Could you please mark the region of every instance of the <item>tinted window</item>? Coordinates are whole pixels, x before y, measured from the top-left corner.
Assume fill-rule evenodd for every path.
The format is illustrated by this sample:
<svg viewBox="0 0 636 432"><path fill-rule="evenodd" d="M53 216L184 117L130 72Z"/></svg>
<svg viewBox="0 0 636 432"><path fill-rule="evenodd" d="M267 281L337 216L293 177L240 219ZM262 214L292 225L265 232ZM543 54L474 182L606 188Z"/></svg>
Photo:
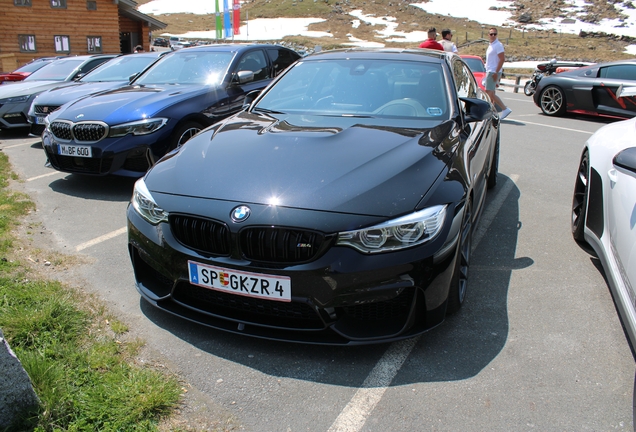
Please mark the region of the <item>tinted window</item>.
<svg viewBox="0 0 636 432"><path fill-rule="evenodd" d="M477 86L474 80L473 74L463 62L456 60L453 64L453 72L456 90L459 97L475 98L477 94L476 90Z"/></svg>
<svg viewBox="0 0 636 432"><path fill-rule="evenodd" d="M300 56L292 51L282 48L268 48L267 51L269 56L272 63L273 71L273 76L276 76L286 69L290 65L297 60Z"/></svg>
<svg viewBox="0 0 636 432"><path fill-rule="evenodd" d="M156 59L155 57L140 55L128 55L113 59L96 69L80 80L83 82L98 82L121 81L127 81L131 75L140 72Z"/></svg>
<svg viewBox="0 0 636 432"><path fill-rule="evenodd" d="M30 81L37 80L45 80L62 81L66 80L73 71L83 63L83 60L79 59L59 59L49 64L34 72L25 79Z"/></svg>
<svg viewBox="0 0 636 432"><path fill-rule="evenodd" d="M257 51L251 51L243 55L239 63L237 70L240 71L245 70L254 72L254 81L256 81L269 78L268 64L265 57L264 53L261 49Z"/></svg>
<svg viewBox="0 0 636 432"><path fill-rule="evenodd" d="M78 74L80 73L85 74L96 68L96 67L109 60L109 58L98 58L100 59L95 59L90 61L85 64L79 69Z"/></svg>
<svg viewBox="0 0 636 432"><path fill-rule="evenodd" d="M227 52L221 52L179 51L164 57L136 80L135 84L147 85L156 84L187 84L218 85L223 81L234 54Z"/></svg>
<svg viewBox="0 0 636 432"><path fill-rule="evenodd" d="M351 60L312 61L300 61L266 94L256 107L275 111L304 113L318 115L359 115L383 117L427 117L442 119L449 114L443 72L439 64L382 60Z"/></svg>
<svg viewBox="0 0 636 432"><path fill-rule="evenodd" d="M599 77L603 78L615 79L628 80L636 80L636 65L614 65L612 66L604 67L600 69Z"/></svg>

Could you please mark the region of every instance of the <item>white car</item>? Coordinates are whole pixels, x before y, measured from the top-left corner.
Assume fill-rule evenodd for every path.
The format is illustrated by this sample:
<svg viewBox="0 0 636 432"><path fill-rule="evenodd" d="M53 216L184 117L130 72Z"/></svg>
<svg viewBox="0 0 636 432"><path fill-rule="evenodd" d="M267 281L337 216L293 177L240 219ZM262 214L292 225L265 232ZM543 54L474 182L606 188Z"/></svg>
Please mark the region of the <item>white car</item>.
<svg viewBox="0 0 636 432"><path fill-rule="evenodd" d="M594 249L604 268L608 282L632 346L636 346L636 118L606 125L598 130L586 143L582 153L574 190L572 210L572 234L577 241L587 243ZM623 92L622 96L632 95L636 89L632 88Z"/></svg>

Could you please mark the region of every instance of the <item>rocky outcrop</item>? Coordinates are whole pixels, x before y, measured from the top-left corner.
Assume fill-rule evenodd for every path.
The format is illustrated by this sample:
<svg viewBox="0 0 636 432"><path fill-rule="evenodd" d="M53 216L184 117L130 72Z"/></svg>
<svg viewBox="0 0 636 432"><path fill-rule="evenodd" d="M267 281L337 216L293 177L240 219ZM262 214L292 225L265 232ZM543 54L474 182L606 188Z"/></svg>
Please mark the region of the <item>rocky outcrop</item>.
<svg viewBox="0 0 636 432"><path fill-rule="evenodd" d="M33 389L31 381L28 375L4 338L2 331L0 329L0 430L4 430L10 426L24 414L38 406L39 400Z"/></svg>

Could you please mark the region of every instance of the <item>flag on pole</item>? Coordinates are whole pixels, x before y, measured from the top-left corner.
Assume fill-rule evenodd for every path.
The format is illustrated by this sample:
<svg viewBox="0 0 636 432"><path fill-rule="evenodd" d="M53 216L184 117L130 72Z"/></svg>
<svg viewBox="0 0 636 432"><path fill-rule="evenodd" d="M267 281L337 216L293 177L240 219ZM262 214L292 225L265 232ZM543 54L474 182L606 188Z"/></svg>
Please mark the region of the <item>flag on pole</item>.
<svg viewBox="0 0 636 432"><path fill-rule="evenodd" d="M225 38L231 38L232 36L232 28L231 15L228 3L228 0L223 0L224 2L224 22Z"/></svg>
<svg viewBox="0 0 636 432"><path fill-rule="evenodd" d="M216 39L221 39L222 37L222 25L221 14L219 10L219 0L215 0L215 5L216 25Z"/></svg>
<svg viewBox="0 0 636 432"><path fill-rule="evenodd" d="M233 29L234 35L239 35L240 33L240 5L239 0L233 0Z"/></svg>

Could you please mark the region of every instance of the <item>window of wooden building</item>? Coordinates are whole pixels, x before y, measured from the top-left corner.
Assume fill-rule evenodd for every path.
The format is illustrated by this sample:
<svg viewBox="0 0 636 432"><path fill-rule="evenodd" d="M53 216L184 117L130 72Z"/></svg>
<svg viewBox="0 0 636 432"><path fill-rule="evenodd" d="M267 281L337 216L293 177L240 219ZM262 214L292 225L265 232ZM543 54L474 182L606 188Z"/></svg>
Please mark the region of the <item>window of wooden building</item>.
<svg viewBox="0 0 636 432"><path fill-rule="evenodd" d="M70 53L70 37L66 35L55 35L54 37L55 51L57 53Z"/></svg>
<svg viewBox="0 0 636 432"><path fill-rule="evenodd" d="M17 6L28 6L28 7L32 6L31 0L14 0L14 5Z"/></svg>
<svg viewBox="0 0 636 432"><path fill-rule="evenodd" d="M36 39L35 35L29 35L19 34L18 39L20 48L20 52L37 52L36 43Z"/></svg>
<svg viewBox="0 0 636 432"><path fill-rule="evenodd" d="M95 0L87 0L86 6L87 4L87 10L97 10L97 1Z"/></svg>
<svg viewBox="0 0 636 432"><path fill-rule="evenodd" d="M102 40L101 36L88 36L87 39L88 53L102 53Z"/></svg>
<svg viewBox="0 0 636 432"><path fill-rule="evenodd" d="M51 8L57 8L66 9L67 5L67 1L65 0L50 0L51 6Z"/></svg>

